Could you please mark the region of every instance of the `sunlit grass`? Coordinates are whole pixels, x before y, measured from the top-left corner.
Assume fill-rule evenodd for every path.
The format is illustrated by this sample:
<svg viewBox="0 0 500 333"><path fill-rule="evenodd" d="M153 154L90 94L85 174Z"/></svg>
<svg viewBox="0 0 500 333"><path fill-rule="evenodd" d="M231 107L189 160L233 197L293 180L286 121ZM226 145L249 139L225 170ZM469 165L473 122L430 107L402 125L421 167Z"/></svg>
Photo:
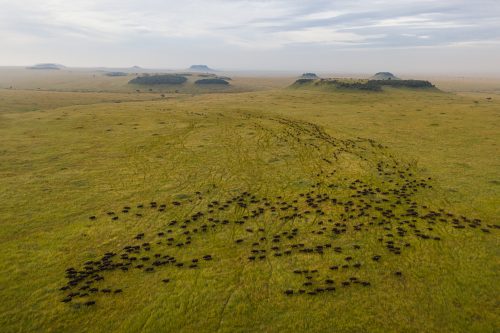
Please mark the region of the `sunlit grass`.
<svg viewBox="0 0 500 333"><path fill-rule="evenodd" d="M185 332L200 331L243 332L326 332L493 332L497 328L498 230L491 226L498 223L499 136L499 101L475 100L437 92L387 91L383 93L366 93L279 90L255 93L206 95L158 101L71 106L40 112L5 112L0 119L0 212L2 248L0 284L2 288L1 323L5 331L76 331ZM398 255L389 252L378 239L398 230L395 218L388 218L391 224L368 226L368 216L348 218L343 221L344 206L327 201L318 204L325 215L317 214L299 194L314 191L345 202L352 199L360 207L352 182L358 180L371 188L389 189L399 170L409 180L426 180L410 200L429 208L481 220L481 228L453 229L450 216L425 232L442 240L422 239L411 234L402 238L412 244ZM149 243L151 249L136 256L167 254L186 264L194 258L200 259L197 268L162 266L149 273L141 269L103 271L99 288L123 289L122 294L95 294L62 303L68 292L58 290L68 282L64 272L69 266L81 270L85 262L99 260L107 251L122 254L124 246ZM324 254L299 252L275 257L271 248L277 244L283 248L295 242L311 247L329 243L342 248L342 254L325 247ZM307 276L292 271L317 269L311 280L318 286L327 279L334 279L336 292L297 295ZM272 244L273 236L298 228L297 237ZM179 226L199 210L206 215L188 226L187 236ZM250 260L254 242L267 251L265 259ZM368 286L354 284L344 288L341 283L352 277L371 282ZM346 232L338 235L330 232L338 222L347 223ZM381 162L396 175L381 175L376 166ZM404 202L393 208L398 217L405 212L409 204ZM171 247L161 233L171 229L175 241ZM151 201L167 205L163 212L150 208ZM208 217L231 222L212 227ZM283 221L294 209L304 215ZM185 242L192 235L192 244L176 248L179 239ZM260 206L265 213L244 219ZM379 194L360 197L370 201L383 198ZM351 267L332 271L330 266L347 264ZM391 210L390 202L371 203ZM224 211L217 208L228 200L233 200ZM429 227L424 220L418 220L420 230ZM353 230L358 223L366 223L362 231ZM241 197L247 208L233 204ZM194 231L207 223L209 231ZM139 233L146 234L139 241L133 238ZM363 264L358 270L351 265L356 262ZM286 297L285 290L293 290L294 295ZM284 202L293 207L281 211ZM367 209L370 214L380 216L380 212ZM82 305L92 299L96 305ZM317 234L325 226L329 232ZM381 255L379 263L371 257ZM212 260L201 259L210 253Z"/></svg>

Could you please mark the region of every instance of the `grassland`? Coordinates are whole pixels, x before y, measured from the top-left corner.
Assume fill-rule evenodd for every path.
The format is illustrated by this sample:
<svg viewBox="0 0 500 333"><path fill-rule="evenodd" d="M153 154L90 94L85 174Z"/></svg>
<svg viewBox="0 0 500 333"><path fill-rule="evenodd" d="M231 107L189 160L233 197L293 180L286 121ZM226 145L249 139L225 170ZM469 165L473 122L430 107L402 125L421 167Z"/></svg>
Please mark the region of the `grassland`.
<svg viewBox="0 0 500 333"><path fill-rule="evenodd" d="M66 92L50 91L28 90L20 90L4 89L0 91L0 114L5 113L48 110L59 107L80 105L84 105L104 103L114 103L158 100L174 97L172 94L142 93L99 92Z"/></svg>
<svg viewBox="0 0 500 333"><path fill-rule="evenodd" d="M168 94L174 92L193 94L216 92L241 92L265 90L272 88L281 88L293 82L293 78L287 77L279 78L261 77L241 74L231 79L231 85L227 87L221 87L214 85L207 87L201 87L193 83L197 80L205 78L203 73L187 73L188 83L180 85L147 85L127 84L130 80L144 74L154 74L154 71L127 72L127 76L107 76L108 71L91 69L69 70L70 69L53 71L47 70L26 70L18 67L8 68L0 68L0 89L33 90L64 92L125 93L135 93L138 89L143 93ZM219 76L232 75L227 73L217 72ZM168 74L176 74L176 72L163 71ZM185 74L182 70L179 74Z"/></svg>
<svg viewBox="0 0 500 333"><path fill-rule="evenodd" d="M142 102L132 93L134 102L108 103L102 95L72 104L29 92L31 104L44 109L29 111L23 103L16 110L15 93L1 91L0 136L0 192L1 285L0 325L5 332L426 332L494 332L499 330L499 291L498 231L500 171L499 142L500 100L438 92L387 89L381 93L370 93L289 89L277 89L255 92L188 96ZM81 292L68 302L61 302L72 292ZM104 278L95 282L85 270ZM59 290L73 280L71 289ZM92 280L87 289L78 290Z"/></svg>

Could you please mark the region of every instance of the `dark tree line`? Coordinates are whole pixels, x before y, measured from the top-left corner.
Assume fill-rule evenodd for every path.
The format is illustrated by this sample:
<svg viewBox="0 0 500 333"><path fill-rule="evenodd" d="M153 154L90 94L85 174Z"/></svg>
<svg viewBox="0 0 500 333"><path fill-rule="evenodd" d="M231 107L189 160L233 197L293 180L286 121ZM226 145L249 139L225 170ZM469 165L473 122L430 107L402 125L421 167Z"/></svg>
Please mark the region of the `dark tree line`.
<svg viewBox="0 0 500 333"><path fill-rule="evenodd" d="M129 81L129 84L152 85L173 84L179 85L186 82L188 80L184 76L168 74L162 74L164 75L159 75L141 76L133 79Z"/></svg>
<svg viewBox="0 0 500 333"><path fill-rule="evenodd" d="M121 72L109 72L104 75L108 76L113 77L123 76L127 76L127 73Z"/></svg>
<svg viewBox="0 0 500 333"><path fill-rule="evenodd" d="M399 87L416 88L433 88L435 87L431 82L423 80L371 80L378 82L380 85L385 86Z"/></svg>
<svg viewBox="0 0 500 333"><path fill-rule="evenodd" d="M212 84L225 85L229 85L229 84L226 80L218 78L212 78L208 79L201 79L196 81L195 84L199 85L202 84Z"/></svg>
<svg viewBox="0 0 500 333"><path fill-rule="evenodd" d="M307 79L297 79L294 84L297 85L303 85L313 83L317 86L324 85L333 85L340 89L347 89L369 91L382 91L382 87L389 86L399 88L436 88L431 82L422 80L379 80L357 81L345 81L333 79L323 79L319 80Z"/></svg>

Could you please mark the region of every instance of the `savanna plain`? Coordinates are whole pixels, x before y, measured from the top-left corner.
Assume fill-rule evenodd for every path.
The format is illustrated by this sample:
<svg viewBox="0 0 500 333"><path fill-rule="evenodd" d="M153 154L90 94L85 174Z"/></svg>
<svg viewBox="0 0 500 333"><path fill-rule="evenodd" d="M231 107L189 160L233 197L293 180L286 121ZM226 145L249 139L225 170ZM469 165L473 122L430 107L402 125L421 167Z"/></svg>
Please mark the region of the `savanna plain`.
<svg viewBox="0 0 500 333"><path fill-rule="evenodd" d="M3 68L0 93L0 332L498 332L500 328L499 245L500 185L500 80L433 79L438 89L385 88L377 92L293 86L294 78L234 77L227 88L182 89L129 87L124 78L110 78L94 73L38 73Z"/></svg>

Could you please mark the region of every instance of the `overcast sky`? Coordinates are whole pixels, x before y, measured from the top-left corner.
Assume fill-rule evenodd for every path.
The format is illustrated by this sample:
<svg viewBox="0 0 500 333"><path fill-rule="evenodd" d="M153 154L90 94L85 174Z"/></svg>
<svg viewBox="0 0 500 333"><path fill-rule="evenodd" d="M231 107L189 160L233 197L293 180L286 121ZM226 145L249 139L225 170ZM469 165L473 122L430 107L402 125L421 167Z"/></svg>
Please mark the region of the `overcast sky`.
<svg viewBox="0 0 500 333"><path fill-rule="evenodd" d="M391 71L398 73L443 73L458 74L500 72L500 0L232 0L24 0L0 0L0 65L26 65L43 62L53 62L71 66L94 66L127 67L134 65L151 68L185 68L192 64L204 64L220 69L275 70L358 72Z"/></svg>

